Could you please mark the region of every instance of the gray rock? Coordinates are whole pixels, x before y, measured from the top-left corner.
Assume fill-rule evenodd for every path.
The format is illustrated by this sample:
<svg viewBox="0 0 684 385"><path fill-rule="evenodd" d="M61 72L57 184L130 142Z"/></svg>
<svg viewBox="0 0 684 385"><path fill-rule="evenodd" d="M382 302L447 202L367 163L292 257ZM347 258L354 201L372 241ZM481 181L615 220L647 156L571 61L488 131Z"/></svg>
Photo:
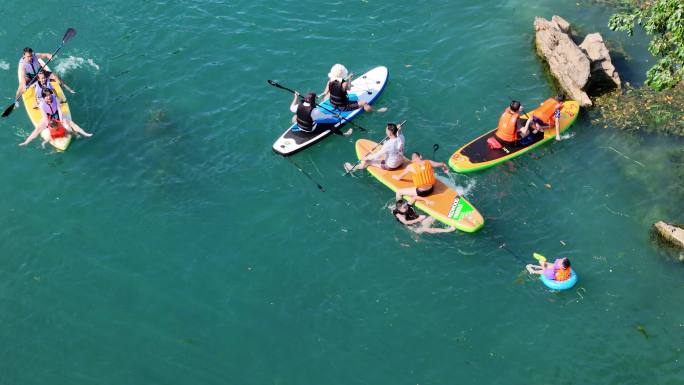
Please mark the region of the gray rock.
<svg viewBox="0 0 684 385"><path fill-rule="evenodd" d="M557 15L553 15L551 21L557 25L563 33L570 34L570 23L561 17Z"/></svg>
<svg viewBox="0 0 684 385"><path fill-rule="evenodd" d="M604 42L600 33L593 33L586 36L584 40L579 46L586 54L591 63L591 71L589 88L594 89L616 88L621 88L621 81L618 73L613 64L608 50Z"/></svg>
<svg viewBox="0 0 684 385"><path fill-rule="evenodd" d="M563 31L557 23L536 16L534 23L536 34L535 42L539 55L547 61L551 72L558 81L565 92L573 99L579 102L581 106L586 107L593 105L585 90L590 76L590 61L584 52L578 47L567 33Z"/></svg>
<svg viewBox="0 0 684 385"><path fill-rule="evenodd" d="M684 249L684 229L673 224L670 224L663 221L656 222L654 225L656 232L663 240L672 245L680 249Z"/></svg>

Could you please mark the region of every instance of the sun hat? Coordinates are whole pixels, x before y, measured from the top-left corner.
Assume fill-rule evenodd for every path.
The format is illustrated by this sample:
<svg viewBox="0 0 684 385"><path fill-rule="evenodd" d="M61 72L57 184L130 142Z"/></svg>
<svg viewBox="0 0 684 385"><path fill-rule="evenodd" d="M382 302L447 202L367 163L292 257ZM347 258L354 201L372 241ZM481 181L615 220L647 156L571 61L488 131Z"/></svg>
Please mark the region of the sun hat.
<svg viewBox="0 0 684 385"><path fill-rule="evenodd" d="M342 80L347 78L348 74L348 70L341 64L337 64L333 65L328 75L329 79L331 80L335 80L342 81Z"/></svg>

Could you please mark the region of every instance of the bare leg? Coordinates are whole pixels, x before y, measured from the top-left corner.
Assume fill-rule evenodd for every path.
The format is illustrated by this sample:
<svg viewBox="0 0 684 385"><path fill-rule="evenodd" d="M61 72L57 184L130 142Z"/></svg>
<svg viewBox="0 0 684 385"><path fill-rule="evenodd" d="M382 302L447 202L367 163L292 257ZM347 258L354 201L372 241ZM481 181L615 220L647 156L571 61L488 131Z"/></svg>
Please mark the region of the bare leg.
<svg viewBox="0 0 684 385"><path fill-rule="evenodd" d="M358 103L364 110L364 111L368 112L372 112L373 110L372 106L370 105L365 101L359 101Z"/></svg>
<svg viewBox="0 0 684 385"><path fill-rule="evenodd" d="M559 119L555 119L555 123L556 139L557 141L561 140L561 138L559 132Z"/></svg>
<svg viewBox="0 0 684 385"><path fill-rule="evenodd" d="M69 126L79 134L80 134L86 137L91 137L93 134L85 131L73 121L70 121L66 124Z"/></svg>

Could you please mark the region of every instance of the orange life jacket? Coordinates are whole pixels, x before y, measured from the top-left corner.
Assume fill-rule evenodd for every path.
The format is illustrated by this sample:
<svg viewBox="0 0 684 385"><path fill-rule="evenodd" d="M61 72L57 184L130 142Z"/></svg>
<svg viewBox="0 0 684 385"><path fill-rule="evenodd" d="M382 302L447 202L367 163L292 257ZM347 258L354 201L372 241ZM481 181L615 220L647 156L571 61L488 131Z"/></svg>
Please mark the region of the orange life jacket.
<svg viewBox="0 0 684 385"><path fill-rule="evenodd" d="M52 120L50 123L50 135L52 139L61 138L61 137L65 137L67 133L65 129L59 120Z"/></svg>
<svg viewBox="0 0 684 385"><path fill-rule="evenodd" d="M557 269L555 272L555 281L564 281L569 279L571 275L571 269L569 268L560 268L562 269Z"/></svg>
<svg viewBox="0 0 684 385"><path fill-rule="evenodd" d="M428 160L423 160L420 164L412 163L413 171L414 171L412 177L413 183L415 188L421 189L425 189L431 187L435 182L435 178L433 170L431 164Z"/></svg>
<svg viewBox="0 0 684 385"><path fill-rule="evenodd" d="M496 136L500 139L507 142L513 142L518 140L517 127L517 121L519 117L519 114L511 110L508 106L505 111L501 115L496 133Z"/></svg>
<svg viewBox="0 0 684 385"><path fill-rule="evenodd" d="M553 98L549 98L541 104L539 108L535 110L534 115L548 125L551 126L555 125L555 111L562 109L563 103L558 101Z"/></svg>

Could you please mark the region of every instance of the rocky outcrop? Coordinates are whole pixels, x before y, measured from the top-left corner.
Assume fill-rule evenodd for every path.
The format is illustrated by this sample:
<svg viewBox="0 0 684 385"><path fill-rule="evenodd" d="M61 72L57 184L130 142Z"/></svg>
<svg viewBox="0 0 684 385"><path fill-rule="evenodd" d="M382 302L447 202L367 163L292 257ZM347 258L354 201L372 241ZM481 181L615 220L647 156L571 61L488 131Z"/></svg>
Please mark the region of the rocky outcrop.
<svg viewBox="0 0 684 385"><path fill-rule="evenodd" d="M684 249L684 229L675 225L671 224L661 221L655 223L654 226L656 233L665 241L669 244L681 249Z"/></svg>
<svg viewBox="0 0 684 385"><path fill-rule="evenodd" d="M603 42L601 35L597 33L588 35L582 45L578 46L571 37L570 24L562 18L556 15L550 21L540 17L536 17L534 22L536 47L540 56L548 62L550 70L568 96L579 102L581 106L587 107L593 104L587 92L602 91L611 87L620 87L619 76L612 64L608 50Z"/></svg>
<svg viewBox="0 0 684 385"><path fill-rule="evenodd" d="M602 36L598 33L591 33L585 37L584 41L579 46L586 54L591 63L590 68L590 84L586 85L588 90L599 90L616 88L621 88L621 80L613 64L608 50L603 40Z"/></svg>

